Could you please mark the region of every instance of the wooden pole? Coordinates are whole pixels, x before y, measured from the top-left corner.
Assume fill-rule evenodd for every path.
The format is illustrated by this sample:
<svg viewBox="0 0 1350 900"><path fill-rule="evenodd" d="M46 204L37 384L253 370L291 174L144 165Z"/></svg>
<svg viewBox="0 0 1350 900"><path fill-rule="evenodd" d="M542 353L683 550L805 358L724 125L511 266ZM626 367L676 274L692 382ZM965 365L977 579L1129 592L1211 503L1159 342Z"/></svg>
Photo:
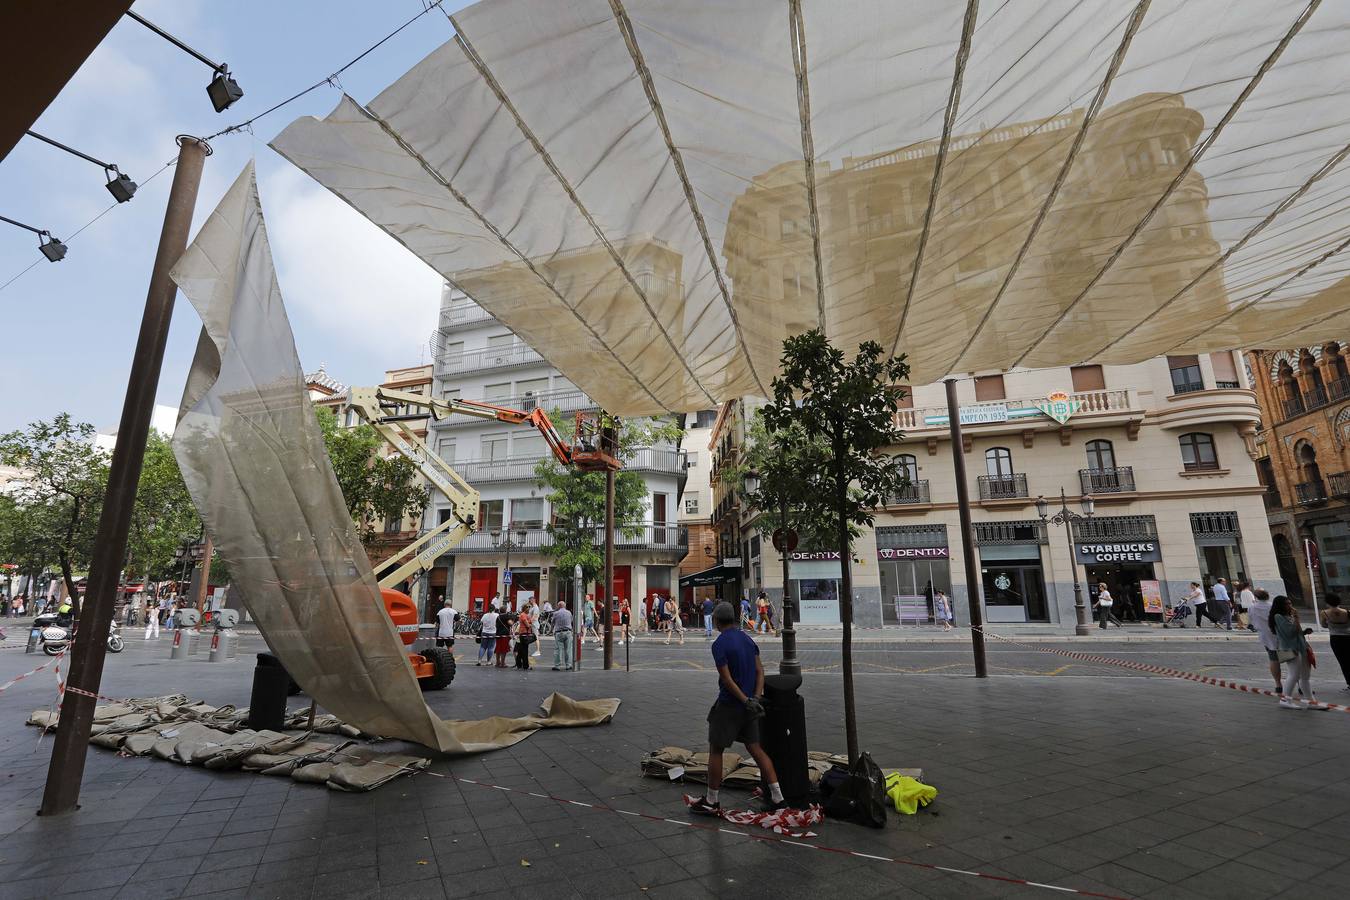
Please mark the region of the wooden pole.
<svg viewBox="0 0 1350 900"><path fill-rule="evenodd" d="M956 380L948 378L945 382L953 460L953 466L956 483L962 550L964 563L976 678L987 678L987 667L981 603L981 585L975 554L969 496L964 459L964 449L956 391Z"/></svg>
<svg viewBox="0 0 1350 900"><path fill-rule="evenodd" d="M613 611L615 607L614 596L614 576L615 480L616 474L613 468L608 468L606 472L604 564L605 568L604 639L603 668L609 671L613 666ZM631 629L628 637L631 641Z"/></svg>
<svg viewBox="0 0 1350 900"><path fill-rule="evenodd" d="M204 162L211 149L203 140L180 135L178 159L153 268L110 467L108 483L94 547L79 637L70 645L70 671L53 746L40 814L54 815L77 810L96 701L106 654L106 643L115 606L120 573L127 549L128 535L177 289L169 273L186 248Z"/></svg>

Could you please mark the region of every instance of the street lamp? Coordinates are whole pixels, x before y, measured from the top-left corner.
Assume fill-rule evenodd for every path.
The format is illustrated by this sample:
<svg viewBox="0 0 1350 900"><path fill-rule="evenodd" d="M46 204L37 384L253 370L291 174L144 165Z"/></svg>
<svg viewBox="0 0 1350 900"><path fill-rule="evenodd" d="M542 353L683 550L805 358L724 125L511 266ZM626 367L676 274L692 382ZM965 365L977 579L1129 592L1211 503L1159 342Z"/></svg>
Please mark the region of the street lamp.
<svg viewBox="0 0 1350 900"><path fill-rule="evenodd" d="M215 62L177 38L133 11L127 10L126 16L138 22L212 69L213 77L206 90L216 112L221 113L243 97L244 92L232 76L226 64Z"/></svg>
<svg viewBox="0 0 1350 900"><path fill-rule="evenodd" d="M118 203L124 203L131 200L137 189L137 184L128 176L120 171L117 165L105 162L39 133L30 130L25 132L30 136L101 167L108 178L106 188Z"/></svg>
<svg viewBox="0 0 1350 900"><path fill-rule="evenodd" d="M40 244L40 252L51 262L57 262L64 258L68 249L64 243L53 237L49 231L31 226L4 216L0 216L0 221L31 232L39 236Z"/></svg>
<svg viewBox="0 0 1350 900"><path fill-rule="evenodd" d="M504 535L501 529L495 528L490 530L489 534L492 546L496 549L505 551L505 561L502 578L502 600L504 605L509 595L509 587L511 583L510 564L510 554L513 549L524 549L526 545L527 531L523 528L519 528L515 531L516 541L511 541L511 533L509 529Z"/></svg>
<svg viewBox="0 0 1350 900"><path fill-rule="evenodd" d="M796 637L793 614L793 603L790 591L789 564L790 555L795 546L796 535L788 526L789 509L788 497L785 492L780 498L779 513L780 527L774 532L773 543L779 553L782 567L782 588L783 592L782 609L782 654L779 669L781 675L801 675L801 665L797 656ZM758 494L762 483L759 473L751 472L744 477L743 485L747 492Z"/></svg>
<svg viewBox="0 0 1350 900"><path fill-rule="evenodd" d="M1079 636L1086 636L1092 633L1083 599L1082 589L1074 556L1074 545L1071 523L1084 521L1094 515L1095 505L1093 498L1086 494L1081 497L1081 514L1072 511L1068 508L1066 492L1061 486L1061 510L1049 517L1049 503L1044 496L1039 496L1036 501L1036 510L1043 524L1065 525L1069 554L1069 562L1074 581L1073 587L1076 622L1075 634Z"/></svg>

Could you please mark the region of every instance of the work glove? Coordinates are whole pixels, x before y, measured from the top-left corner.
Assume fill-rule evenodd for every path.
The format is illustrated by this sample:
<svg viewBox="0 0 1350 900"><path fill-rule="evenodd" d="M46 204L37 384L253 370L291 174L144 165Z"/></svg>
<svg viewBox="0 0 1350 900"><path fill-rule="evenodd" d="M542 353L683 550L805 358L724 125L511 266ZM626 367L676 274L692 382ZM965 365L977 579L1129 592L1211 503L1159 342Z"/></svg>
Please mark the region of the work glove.
<svg viewBox="0 0 1350 900"><path fill-rule="evenodd" d="M761 700L757 697L748 697L745 703L746 708L752 720L762 719L765 715L765 709Z"/></svg>

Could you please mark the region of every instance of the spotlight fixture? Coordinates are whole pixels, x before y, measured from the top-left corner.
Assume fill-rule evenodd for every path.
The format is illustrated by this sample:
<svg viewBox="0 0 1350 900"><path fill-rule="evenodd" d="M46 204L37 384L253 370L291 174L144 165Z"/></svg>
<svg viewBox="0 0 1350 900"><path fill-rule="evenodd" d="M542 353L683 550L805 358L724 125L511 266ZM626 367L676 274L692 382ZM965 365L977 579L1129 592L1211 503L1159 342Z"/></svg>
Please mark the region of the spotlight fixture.
<svg viewBox="0 0 1350 900"><path fill-rule="evenodd" d="M64 243L52 237L49 231L37 228L0 215L0 221L39 235L41 253L51 262L57 262L64 258L68 249Z"/></svg>
<svg viewBox="0 0 1350 900"><path fill-rule="evenodd" d="M211 68L215 72L206 90L216 112L220 113L229 108L245 94L230 73L227 65L215 62L133 11L128 10L125 14Z"/></svg>
<svg viewBox="0 0 1350 900"><path fill-rule="evenodd" d="M121 172L117 165L105 162L39 133L29 130L28 135L78 157L102 167L108 179L106 187L118 203L125 203L132 199L137 189L137 184L128 176Z"/></svg>

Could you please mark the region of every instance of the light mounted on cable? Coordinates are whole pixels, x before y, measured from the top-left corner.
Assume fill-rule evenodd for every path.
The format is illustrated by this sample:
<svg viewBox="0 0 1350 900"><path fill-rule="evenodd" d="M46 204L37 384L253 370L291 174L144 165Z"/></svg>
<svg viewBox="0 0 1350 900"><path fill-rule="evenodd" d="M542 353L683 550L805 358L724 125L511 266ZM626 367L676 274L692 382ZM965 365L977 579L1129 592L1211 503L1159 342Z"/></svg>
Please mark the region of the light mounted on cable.
<svg viewBox="0 0 1350 900"><path fill-rule="evenodd" d="M230 73L227 64L215 62L133 11L127 10L126 15L138 22L208 66L215 72L206 90L216 112L223 112L244 96L244 92Z"/></svg>
<svg viewBox="0 0 1350 900"><path fill-rule="evenodd" d="M117 165L105 162L36 132L29 130L28 135L101 167L108 178L106 188L118 203L124 203L130 201L136 193L137 185L130 177L120 171Z"/></svg>
<svg viewBox="0 0 1350 900"><path fill-rule="evenodd" d="M40 244L39 248L43 255L51 262L57 262L64 258L68 249L63 242L53 237L49 231L37 228L0 215L1 221L39 235Z"/></svg>

